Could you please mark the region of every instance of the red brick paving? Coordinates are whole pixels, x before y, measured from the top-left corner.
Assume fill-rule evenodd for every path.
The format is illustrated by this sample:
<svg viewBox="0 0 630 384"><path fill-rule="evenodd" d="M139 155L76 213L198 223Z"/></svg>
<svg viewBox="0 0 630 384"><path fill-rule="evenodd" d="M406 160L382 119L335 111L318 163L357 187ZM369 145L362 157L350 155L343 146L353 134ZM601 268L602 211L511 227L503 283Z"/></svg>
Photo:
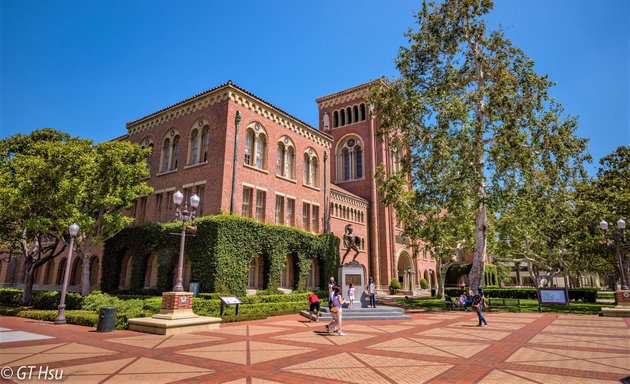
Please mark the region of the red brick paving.
<svg viewBox="0 0 630 384"><path fill-rule="evenodd" d="M435 313L412 314L413 321L345 322L347 336L329 336L323 332L324 323L309 323L297 315L276 317L258 321L224 324L219 331L179 336L156 336L127 331L96 333L91 328L69 325L56 326L50 323L11 317L0 317L0 327L55 337L51 339L6 343L0 343L0 364L16 368L30 361L66 370L66 382L88 383L145 382L156 384L169 382L186 383L258 383L269 382L292 383L477 383L614 383L630 375L630 320L581 315L506 313L488 314L489 328L476 328L477 316L469 313ZM35 352L16 348L49 345L48 351Z"/></svg>

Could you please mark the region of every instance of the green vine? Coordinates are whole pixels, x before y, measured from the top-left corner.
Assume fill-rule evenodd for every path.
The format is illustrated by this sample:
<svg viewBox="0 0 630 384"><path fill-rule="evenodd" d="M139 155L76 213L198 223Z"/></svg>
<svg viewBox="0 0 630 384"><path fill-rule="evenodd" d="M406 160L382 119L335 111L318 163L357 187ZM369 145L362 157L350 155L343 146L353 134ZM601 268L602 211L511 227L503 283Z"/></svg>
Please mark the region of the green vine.
<svg viewBox="0 0 630 384"><path fill-rule="evenodd" d="M320 264L320 287L325 287L328 276L336 276L339 265L339 239L333 235L317 235L295 228L261 223L250 219L227 215L216 215L195 220L198 230L196 234L187 238L185 252L191 263L191 281L199 281L203 292L228 292L241 295L245 293L250 262L257 255L262 255L264 262L263 288L272 290L279 288L281 275L287 255L291 254L295 263L295 278L294 285L298 291L306 291L312 260ZM179 249L179 238L170 234L177 233L179 228L175 223L165 224L154 223L132 227L124 230L106 242L104 252L102 290L108 292L117 290L123 257L128 251L133 256L131 290L143 288L148 257L155 253L158 257L158 291L168 291L172 285L172 273Z"/></svg>

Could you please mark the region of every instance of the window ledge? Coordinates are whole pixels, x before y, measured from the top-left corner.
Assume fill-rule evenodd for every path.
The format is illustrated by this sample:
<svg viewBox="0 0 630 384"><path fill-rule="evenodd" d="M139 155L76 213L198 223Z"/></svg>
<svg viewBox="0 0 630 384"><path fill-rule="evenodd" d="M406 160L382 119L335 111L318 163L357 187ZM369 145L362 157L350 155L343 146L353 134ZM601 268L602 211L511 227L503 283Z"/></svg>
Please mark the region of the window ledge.
<svg viewBox="0 0 630 384"><path fill-rule="evenodd" d="M183 168L186 169L197 167L202 165L206 165L209 163L206 161L204 162L203 162L187 165Z"/></svg>
<svg viewBox="0 0 630 384"><path fill-rule="evenodd" d="M307 188L312 189L316 191L320 191L320 188L316 187L303 183L302 185Z"/></svg>
<svg viewBox="0 0 630 384"><path fill-rule="evenodd" d="M157 177L173 173L177 172L178 169L177 168L173 170L170 170L158 173L155 176Z"/></svg>
<svg viewBox="0 0 630 384"><path fill-rule="evenodd" d="M279 175L276 174L276 177L292 183L297 184L297 180L296 179L292 179Z"/></svg>
<svg viewBox="0 0 630 384"><path fill-rule="evenodd" d="M246 168L256 171L266 174L268 174L268 172L267 170L258 168L259 167L252 166L248 164L243 163L243 166Z"/></svg>
<svg viewBox="0 0 630 384"><path fill-rule="evenodd" d="M337 180L333 183L336 184L340 184L359 181L365 180L365 177L360 177L362 178L353 178L346 180Z"/></svg>

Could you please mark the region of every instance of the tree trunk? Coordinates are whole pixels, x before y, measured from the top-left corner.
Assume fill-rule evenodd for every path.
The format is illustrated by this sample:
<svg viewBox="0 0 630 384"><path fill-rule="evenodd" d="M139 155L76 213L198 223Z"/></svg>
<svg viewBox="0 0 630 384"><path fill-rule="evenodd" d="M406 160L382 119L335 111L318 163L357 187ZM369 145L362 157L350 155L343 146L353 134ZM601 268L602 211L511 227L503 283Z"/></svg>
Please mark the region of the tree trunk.
<svg viewBox="0 0 630 384"><path fill-rule="evenodd" d="M445 272L443 271L444 267L438 267L436 272L438 273L437 279L438 281L438 286L436 298L440 298L444 297L445 277Z"/></svg>
<svg viewBox="0 0 630 384"><path fill-rule="evenodd" d="M479 204L477 213L476 228L476 239L474 257L469 277L471 289L475 292L478 288L483 286L483 281L486 252L486 228L487 220L485 203L482 200Z"/></svg>
<svg viewBox="0 0 630 384"><path fill-rule="evenodd" d="M82 285L81 290L81 296L85 296L89 295L90 289L90 258L82 255L81 256L83 260L82 266L81 285Z"/></svg>
<svg viewBox="0 0 630 384"><path fill-rule="evenodd" d="M32 258L26 258L24 268L25 272L25 279L24 283L22 299L21 304L22 306L26 306L30 305L32 298L32 291L34 283L34 274L36 269L33 266L33 262Z"/></svg>

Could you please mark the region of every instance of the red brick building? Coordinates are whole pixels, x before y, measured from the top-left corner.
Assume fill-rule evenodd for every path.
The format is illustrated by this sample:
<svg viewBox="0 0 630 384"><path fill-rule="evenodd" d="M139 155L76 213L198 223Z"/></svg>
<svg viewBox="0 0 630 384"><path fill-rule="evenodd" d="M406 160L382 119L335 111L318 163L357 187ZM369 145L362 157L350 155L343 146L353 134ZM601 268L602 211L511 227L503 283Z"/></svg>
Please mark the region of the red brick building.
<svg viewBox="0 0 630 384"><path fill-rule="evenodd" d="M374 276L377 284L385 289L393 278L400 278L404 290L418 288L421 277L435 282L434 263L422 248L414 260L413 251L397 226L391 209L382 205L376 190L374 175L377 164L384 163L389 170L397 166L396 159L387 143L375 136L377 121L371 118L365 99L369 91L370 83L318 98L320 128L313 127L232 83L228 82L136 120L127 124L127 135L120 137L153 149L149 158L150 176L147 182L155 189L151 195L139 197L132 213L138 223L171 221L174 217L172 194L178 190L183 191L186 202L195 193L201 198L197 216L232 213L253 218L262 222L293 226L317 233L329 231L342 238L346 225L351 224L354 235L359 237L359 253L356 259L364 268L365 276ZM35 281L40 285L54 286L60 283L57 277L64 263L60 257ZM21 282L20 262L12 266L4 265L0 273L0 281L11 286ZM261 289L261 261L254 257L249 276L249 289ZM144 286L150 288L155 286L157 271L156 260L148 260ZM119 288L129 287L131 261L124 258ZM291 281L293 263L287 260L283 281ZM190 279L190 264L186 261L185 286ZM311 288L315 288L317 271L313 271ZM74 264L72 269L80 277L80 266ZM95 288L101 276L94 276ZM340 254L346 253L342 243ZM77 277L70 284L79 284ZM345 261L355 256L353 251ZM91 265L99 264L95 257Z"/></svg>

